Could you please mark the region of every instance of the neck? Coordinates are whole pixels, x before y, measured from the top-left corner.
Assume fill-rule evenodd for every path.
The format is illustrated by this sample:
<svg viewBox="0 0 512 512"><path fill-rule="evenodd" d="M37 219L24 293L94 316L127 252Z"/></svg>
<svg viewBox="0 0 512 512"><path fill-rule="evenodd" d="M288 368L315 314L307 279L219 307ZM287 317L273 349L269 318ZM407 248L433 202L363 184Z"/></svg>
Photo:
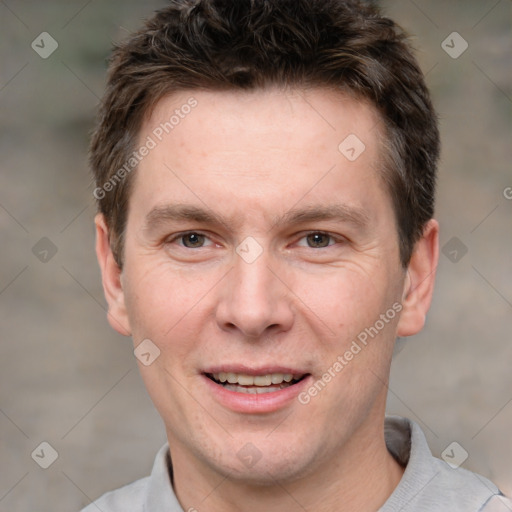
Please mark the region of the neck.
<svg viewBox="0 0 512 512"><path fill-rule="evenodd" d="M363 426L338 450L317 462L314 469L308 475L292 481L284 481L274 480L271 485L259 486L249 485L222 475L192 457L177 443L170 444L174 470L174 488L179 501L185 510L206 509L212 512L237 512L241 510L248 512L257 512L264 510L270 512L286 510L290 512L302 512L306 510L315 510L315 512L347 512L355 510L362 512L374 512L382 506L398 484L403 474L403 469L388 452L385 444L383 424L374 420L368 422L369 428Z"/></svg>

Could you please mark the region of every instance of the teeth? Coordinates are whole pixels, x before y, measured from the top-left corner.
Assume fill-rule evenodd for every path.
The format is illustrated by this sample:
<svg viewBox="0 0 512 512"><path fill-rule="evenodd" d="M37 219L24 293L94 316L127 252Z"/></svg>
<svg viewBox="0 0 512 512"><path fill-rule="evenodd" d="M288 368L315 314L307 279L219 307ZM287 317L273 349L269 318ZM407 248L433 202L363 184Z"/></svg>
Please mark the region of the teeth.
<svg viewBox="0 0 512 512"><path fill-rule="evenodd" d="M254 385L259 386L268 386L272 384L272 375L267 375L263 376L254 376L253 381ZM276 382L276 384L278 383L280 382Z"/></svg>
<svg viewBox="0 0 512 512"><path fill-rule="evenodd" d="M227 379L228 383L232 383L232 384L236 383L238 379L236 374L232 373L227 373Z"/></svg>
<svg viewBox="0 0 512 512"><path fill-rule="evenodd" d="M283 380L283 374L278 373L276 374L272 374L271 378L272 384L280 384Z"/></svg>
<svg viewBox="0 0 512 512"><path fill-rule="evenodd" d="M229 384L237 384L241 386L259 386L263 388L254 392L266 392L262 389L274 385L279 385L283 383L290 383L293 379L298 380L302 377L301 373L296 375L290 374L275 373L271 374L255 376L244 374L237 374L229 372L212 373L213 378L217 381L224 383L227 381L226 388L230 388Z"/></svg>

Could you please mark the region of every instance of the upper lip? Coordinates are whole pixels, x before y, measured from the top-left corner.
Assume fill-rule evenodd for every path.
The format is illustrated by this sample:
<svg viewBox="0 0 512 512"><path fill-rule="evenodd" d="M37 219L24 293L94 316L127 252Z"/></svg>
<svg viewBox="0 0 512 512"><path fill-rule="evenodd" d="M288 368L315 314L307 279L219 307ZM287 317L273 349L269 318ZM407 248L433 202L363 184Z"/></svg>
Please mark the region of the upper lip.
<svg viewBox="0 0 512 512"><path fill-rule="evenodd" d="M206 374L216 374L222 372L229 373L242 374L254 376L258 376L281 373L283 374L304 375L309 373L301 369L295 368L288 366L278 366L274 365L257 367L240 364L223 364L209 367L202 372Z"/></svg>

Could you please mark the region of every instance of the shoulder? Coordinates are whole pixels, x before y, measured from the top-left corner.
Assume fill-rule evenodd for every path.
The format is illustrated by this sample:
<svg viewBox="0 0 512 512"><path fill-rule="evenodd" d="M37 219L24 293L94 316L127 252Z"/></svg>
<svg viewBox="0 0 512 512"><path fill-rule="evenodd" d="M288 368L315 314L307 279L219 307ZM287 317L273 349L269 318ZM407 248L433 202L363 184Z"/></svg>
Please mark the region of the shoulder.
<svg viewBox="0 0 512 512"><path fill-rule="evenodd" d="M170 456L168 444L165 444L158 452L155 458L151 475L140 479L123 487L105 494L85 508L80 512L139 512L157 510L163 510L170 512L183 512L174 493L172 486L172 463Z"/></svg>
<svg viewBox="0 0 512 512"><path fill-rule="evenodd" d="M142 512L147 488L149 481L149 477L145 477L125 486L113 491L108 492L80 511L83 512L98 512L99 509L103 512Z"/></svg>
<svg viewBox="0 0 512 512"><path fill-rule="evenodd" d="M432 463L435 470L435 474L433 478L431 487L426 494L443 506L450 506L450 510L456 510L477 512L488 509L482 508L501 493L496 485L483 476L460 467L453 467L443 461L432 456Z"/></svg>
<svg viewBox="0 0 512 512"><path fill-rule="evenodd" d="M405 418L390 417L386 419L386 440L389 452L406 468L402 479L380 512L391 512L395 510L421 512L443 512L447 510L454 512L492 512L494 508L485 508L496 502L501 493L493 483L484 477L433 456L428 446L424 433L416 423Z"/></svg>

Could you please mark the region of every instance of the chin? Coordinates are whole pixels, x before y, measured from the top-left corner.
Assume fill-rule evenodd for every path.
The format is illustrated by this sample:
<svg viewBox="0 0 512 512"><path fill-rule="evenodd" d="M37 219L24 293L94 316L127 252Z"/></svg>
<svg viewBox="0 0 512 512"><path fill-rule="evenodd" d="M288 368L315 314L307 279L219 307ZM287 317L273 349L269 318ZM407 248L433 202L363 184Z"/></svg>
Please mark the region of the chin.
<svg viewBox="0 0 512 512"><path fill-rule="evenodd" d="M241 466L238 462L231 472L227 472L230 480L242 484L253 486L275 486L277 481L281 484L295 481L307 475L307 466L301 470L301 466L291 461L268 461L264 465L261 461L252 468Z"/></svg>
<svg viewBox="0 0 512 512"><path fill-rule="evenodd" d="M315 458L314 454L304 450L304 443L298 441L294 447L292 442L285 446L276 443L272 447L272 443L256 440L245 444L235 452L235 456L229 458L225 455L219 459L209 462L213 469L224 476L241 484L260 486L276 486L276 481L282 483L295 481L313 472ZM222 454L227 454L232 448L224 449ZM256 448L256 445L260 446L261 450Z"/></svg>

